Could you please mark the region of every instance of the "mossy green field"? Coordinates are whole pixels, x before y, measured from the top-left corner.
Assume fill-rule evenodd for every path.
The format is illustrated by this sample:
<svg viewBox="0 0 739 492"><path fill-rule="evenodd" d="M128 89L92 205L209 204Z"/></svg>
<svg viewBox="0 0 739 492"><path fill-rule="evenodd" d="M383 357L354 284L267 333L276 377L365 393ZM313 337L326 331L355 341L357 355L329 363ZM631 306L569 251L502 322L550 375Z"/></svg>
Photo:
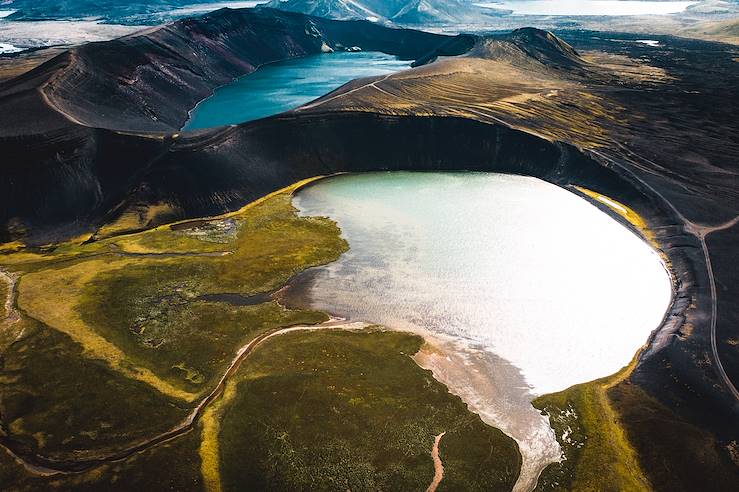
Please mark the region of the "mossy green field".
<svg viewBox="0 0 739 492"><path fill-rule="evenodd" d="M435 436L445 431L440 449L445 475L440 490L510 490L517 479L520 459L515 443L499 431L484 424L477 415L470 414L463 402L416 365L410 356L419 350L423 341L417 336L394 332L376 331L351 332L327 330L317 333L294 333L272 339L250 359L239 376L237 393L223 417L220 436L223 483L228 490L237 490L240 484L249 483L257 490L425 490L434 472L430 456Z"/></svg>
<svg viewBox="0 0 739 492"><path fill-rule="evenodd" d="M198 403L213 391L239 350L250 341L284 327L317 325L329 319L325 313L288 309L265 297L254 303L230 303L217 295L238 295L243 298L273 292L303 269L333 261L348 248L336 225L328 219L299 217L291 203L291 187L226 216L181 223L123 236L32 250L7 251L0 259L4 269L17 277L14 299L11 285L4 283L2 293L16 305L21 319L13 321L4 313L3 371L0 380L0 409L4 443L22 459L36 455L69 463L103 458L164 433L186 420ZM50 487L67 490L243 490L402 490L425 489L435 476L431 453L435 436L446 431L439 452L445 468L442 490L510 490L518 474L521 459L514 441L483 422L410 358L423 343L417 336L374 329L358 331L328 330L281 334L256 347L193 427L172 438L117 461L90 466L70 474L38 475L3 450L0 483L3 489L32 490Z"/></svg>
<svg viewBox="0 0 739 492"><path fill-rule="evenodd" d="M0 291L13 313L3 306L2 371L0 378L0 420L3 442L22 458L35 455L73 463L102 457L102 462L68 474L44 476L24 468L4 450L0 456L0 487L12 491L54 487L61 490L300 490L425 490L435 475L432 450L436 436L444 433L438 448L444 474L437 490L511 490L519 474L522 458L514 441L484 422L411 358L424 342L419 336L373 327L347 330L329 326L274 336L256 346L222 385L218 385L241 347L285 327L318 325L330 319L326 313L285 308L268 296L302 270L336 260L348 247L335 223L325 218L300 217L292 207L292 186L225 216L173 224L138 233L34 250L6 251L0 261L10 280L0 283ZM646 445L635 437L637 424L620 422L631 406L650 403L625 382L634 364L615 375L538 398L533 404L549 417L566 459L544 469L537 490L651 490L654 477L643 472ZM104 458L168 432L181 424L209 394L213 397L195 422L174 437L109 463Z"/></svg>
<svg viewBox="0 0 739 492"><path fill-rule="evenodd" d="M563 452L564 458L561 462L551 464L543 471L536 490L561 490L644 491L652 489L642 469L635 451L618 420L618 415L613 409L606 391L620 382L631 368L625 368L619 374L599 380L574 386L564 391L540 397L533 404L548 416Z"/></svg>

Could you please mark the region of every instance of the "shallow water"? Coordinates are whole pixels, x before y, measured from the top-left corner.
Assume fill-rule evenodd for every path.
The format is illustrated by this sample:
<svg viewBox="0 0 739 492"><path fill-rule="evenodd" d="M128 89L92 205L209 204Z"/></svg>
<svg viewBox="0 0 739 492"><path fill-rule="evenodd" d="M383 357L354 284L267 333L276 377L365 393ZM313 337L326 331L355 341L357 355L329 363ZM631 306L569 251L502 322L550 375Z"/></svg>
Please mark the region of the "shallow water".
<svg viewBox="0 0 739 492"><path fill-rule="evenodd" d="M191 117L183 129L190 130L240 123L269 116L293 109L330 92L353 79L388 74L411 67L409 61L402 61L393 56L377 52L337 52L328 54L314 55L263 66L258 70L216 90L214 94L200 103L191 113Z"/></svg>
<svg viewBox="0 0 739 492"><path fill-rule="evenodd" d="M511 10L516 15L541 15L574 16L597 15L609 16L632 15L662 15L683 12L688 7L698 2L693 1L650 1L628 0L512 0L511 1L489 2L476 3L479 6L496 9Z"/></svg>
<svg viewBox="0 0 739 492"><path fill-rule="evenodd" d="M559 448L547 421L529 404L534 396L559 391L572 385L612 374L627 364L662 319L671 298L671 281L657 254L629 230L575 194L535 178L481 173L408 173L404 172L338 176L318 182L299 192L293 201L302 214L327 216L337 221L351 248L335 263L312 270L301 278L293 295L303 304L354 320L372 322L429 336L446 356L422 356L424 366L429 368L489 422L518 440L525 462L519 490L528 490L544 466L558 458Z"/></svg>

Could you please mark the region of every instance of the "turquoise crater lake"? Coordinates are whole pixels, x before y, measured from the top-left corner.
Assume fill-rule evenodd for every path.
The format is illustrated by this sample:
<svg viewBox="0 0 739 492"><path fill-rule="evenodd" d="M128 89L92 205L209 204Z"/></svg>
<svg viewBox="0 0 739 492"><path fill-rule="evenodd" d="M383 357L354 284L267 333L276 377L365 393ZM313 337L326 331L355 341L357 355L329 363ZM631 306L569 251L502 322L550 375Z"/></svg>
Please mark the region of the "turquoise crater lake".
<svg viewBox="0 0 739 492"><path fill-rule="evenodd" d="M278 114L300 106L332 91L351 80L364 77L383 75L410 68L410 61L399 60L394 56L376 52L336 52L293 59L266 65L251 74L238 78L232 83L217 89L212 96L202 101L193 109L183 130L193 130L241 123Z"/></svg>

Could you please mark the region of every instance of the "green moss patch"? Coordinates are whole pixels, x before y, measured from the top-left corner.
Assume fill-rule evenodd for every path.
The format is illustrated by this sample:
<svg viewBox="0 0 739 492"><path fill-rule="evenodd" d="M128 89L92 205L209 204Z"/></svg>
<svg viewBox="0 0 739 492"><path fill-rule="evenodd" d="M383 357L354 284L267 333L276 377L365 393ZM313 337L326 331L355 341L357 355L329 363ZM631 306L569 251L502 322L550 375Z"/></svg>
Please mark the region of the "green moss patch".
<svg viewBox="0 0 739 492"><path fill-rule="evenodd" d="M619 413L620 421L626 430L630 441L638 453L642 467L654 489L674 492L709 491L726 491L736 489L739 482L739 466L731 460L732 443L721 445L711 433L687 422L638 386L627 381L613 387L608 393L613 406ZM653 439L656 434L661 439Z"/></svg>
<svg viewBox="0 0 739 492"><path fill-rule="evenodd" d="M239 347L264 331L284 326L320 323L328 318L322 312L286 310L273 301L247 306L201 300L203 294L268 292L283 285L295 272L336 259L347 247L334 223L326 219L299 218L291 204L291 194L282 192L225 219L212 219L172 229L168 227L85 245L68 244L42 253L19 252L12 268L22 274L21 282L27 287L24 320L30 329L3 354L4 365L0 398L2 426L27 449L49 456L86 455L124 447L132 442L167 430L183 419L196 402L171 398L145 383L152 378L131 379L142 368L153 372L157 377L193 395L206 395L230 364ZM96 354L99 345L86 332L101 336L123 354L124 359L113 364L109 352ZM132 244L154 250L154 254L131 255L125 251ZM60 331L33 319L37 309ZM69 331L89 343L84 349L65 333ZM214 249L229 251L227 256L209 256Z"/></svg>
<svg viewBox="0 0 739 492"><path fill-rule="evenodd" d="M200 461L197 451L199 436L198 432L192 432L173 441L168 442L119 462L108 464L83 473L57 477L47 477L31 476L4 451L0 449L0 491L32 492L51 490L85 492L129 492L133 491L162 492L181 491L194 492L205 491L199 471Z"/></svg>
<svg viewBox="0 0 739 492"><path fill-rule="evenodd" d="M434 474L431 452L435 436L446 431L440 450L446 473L442 486L447 490L510 490L518 476L520 457L515 442L470 413L464 403L409 358L420 348L422 340L417 336L392 332L355 332L324 331L296 333L277 337L259 348L240 369L237 395L224 413L220 435L222 482L227 490L396 490L424 490L430 483Z"/></svg>
<svg viewBox="0 0 739 492"><path fill-rule="evenodd" d="M25 337L11 345L3 355L3 369L0 381L0 410L3 425L12 438L21 442L25 448L47 456L65 459L82 458L88 453L120 448L127 443L163 432L185 417L189 410L168 399L146 384L127 378L112 370L102 361L84 357L80 346L63 334L32 321L24 320Z"/></svg>
<svg viewBox="0 0 739 492"><path fill-rule="evenodd" d="M539 397L533 403L535 407L541 409L548 417L565 457L563 461L549 465L542 473L536 491L560 490L587 491L628 491L652 490L640 466L635 453L618 420L618 416L612 408L606 392L622 373L611 377L574 386L564 391Z"/></svg>
<svg viewBox="0 0 739 492"><path fill-rule="evenodd" d="M283 285L291 276L305 268L335 260L346 248L346 243L339 237L340 232L334 223L325 219L299 218L291 204L289 194L273 196L242 214L229 219L229 235L218 229L217 242L208 242L185 234L192 229L208 234L207 222L198 222L196 226L173 229L163 228L138 235L133 239L139 247L145 241L147 248L171 246L179 250L183 245L191 251L194 243L201 243L206 253L215 245L230 250L227 256L187 256L157 259L145 255L133 265L101 273L91 282L80 300L78 310L87 324L127 353L134 364L146 366L163 378L189 391L201 390L220 375L231 360L237 348L254 336L268 329L297 324L309 324L324 321L327 316L315 312L285 310L273 301L254 306L235 306L220 302L203 302L201 296L222 293L235 293L247 296L270 291Z"/></svg>

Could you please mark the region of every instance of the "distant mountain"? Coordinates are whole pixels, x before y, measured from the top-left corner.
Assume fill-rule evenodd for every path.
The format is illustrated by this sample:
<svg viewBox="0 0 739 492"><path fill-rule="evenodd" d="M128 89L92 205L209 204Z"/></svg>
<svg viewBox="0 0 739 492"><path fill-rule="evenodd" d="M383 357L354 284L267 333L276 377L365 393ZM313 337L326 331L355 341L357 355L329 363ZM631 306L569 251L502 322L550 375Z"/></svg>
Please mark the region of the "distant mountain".
<svg viewBox="0 0 739 492"><path fill-rule="evenodd" d="M409 25L417 25L440 24L478 21L483 12L470 1L460 0L271 0L268 5L273 8L335 19L363 19Z"/></svg>
<svg viewBox="0 0 739 492"><path fill-rule="evenodd" d="M7 10L17 10L7 18L17 20L77 19L91 17L100 18L108 22L125 23L145 23L154 24L161 20L161 15L179 7L195 4L224 3L213 0L12 0L4 2L0 0L0 8Z"/></svg>

